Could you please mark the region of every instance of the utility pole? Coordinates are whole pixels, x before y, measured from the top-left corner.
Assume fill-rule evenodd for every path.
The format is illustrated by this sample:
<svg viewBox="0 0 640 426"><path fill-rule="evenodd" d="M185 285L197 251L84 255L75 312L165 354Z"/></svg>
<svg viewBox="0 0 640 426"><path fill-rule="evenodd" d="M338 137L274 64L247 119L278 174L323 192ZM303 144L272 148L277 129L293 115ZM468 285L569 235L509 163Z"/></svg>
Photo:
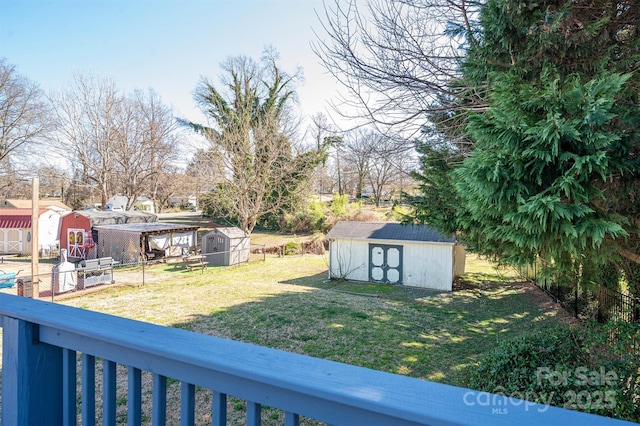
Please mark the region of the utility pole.
<svg viewBox="0 0 640 426"><path fill-rule="evenodd" d="M32 255L31 259L32 293L32 298L39 298L39 247L38 236L39 232L38 228L39 214L39 178L35 176L32 180L32 203L31 236L31 251Z"/></svg>

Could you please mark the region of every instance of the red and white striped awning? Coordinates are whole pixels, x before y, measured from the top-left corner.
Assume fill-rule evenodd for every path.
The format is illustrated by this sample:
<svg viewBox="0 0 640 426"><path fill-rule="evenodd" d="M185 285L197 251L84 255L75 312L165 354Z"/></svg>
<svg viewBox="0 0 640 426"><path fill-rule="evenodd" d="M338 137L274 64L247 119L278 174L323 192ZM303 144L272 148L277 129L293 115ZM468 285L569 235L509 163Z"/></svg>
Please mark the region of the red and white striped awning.
<svg viewBox="0 0 640 426"><path fill-rule="evenodd" d="M31 209L0 209L0 229L26 229L31 228L32 222ZM42 214L47 210L43 209L39 209L38 215Z"/></svg>
<svg viewBox="0 0 640 426"><path fill-rule="evenodd" d="M0 229L22 229L31 228L31 217L19 216L0 216Z"/></svg>

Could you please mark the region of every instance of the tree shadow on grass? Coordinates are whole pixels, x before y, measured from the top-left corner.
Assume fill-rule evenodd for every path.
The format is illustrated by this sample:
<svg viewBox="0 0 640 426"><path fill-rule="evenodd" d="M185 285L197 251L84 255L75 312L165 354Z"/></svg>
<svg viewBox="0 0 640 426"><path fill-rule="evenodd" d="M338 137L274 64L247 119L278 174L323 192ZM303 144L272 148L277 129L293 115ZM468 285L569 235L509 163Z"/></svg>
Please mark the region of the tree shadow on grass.
<svg viewBox="0 0 640 426"><path fill-rule="evenodd" d="M268 268L255 268L267 284L238 303L237 293L252 286L258 287L257 281L239 274L240 270L207 271L204 275L194 272L189 279L179 279L171 285L180 287L180 294L210 302L206 309L169 325L174 327L393 373L456 385L464 385L464 368L476 362L479 356L493 348L498 340L512 338L523 332L557 323L556 317L530 299L523 284L514 282L500 282L489 279L468 282L455 292L447 293L402 287L328 280L325 271L280 281L267 279ZM128 305L136 304L136 312L159 303L164 309L183 308L177 298L168 303L159 286L135 289L141 294L137 300L128 300ZM196 397L196 416L198 423L211 421L211 391L198 389ZM246 402L231 397L228 404L229 424L245 424ZM283 412L265 407L262 418L264 425L283 424ZM180 383L168 380L168 402L174 408L180 397ZM177 424L178 409L169 408L169 424ZM149 377L143 389L150 389L151 381ZM305 419L302 423L306 425L318 424ZM118 391L126 398L124 387ZM272 270L274 277L281 273L277 270ZM149 395L144 391L143 397L146 402Z"/></svg>
<svg viewBox="0 0 640 426"><path fill-rule="evenodd" d="M480 356L494 347L497 341L512 338L522 333L557 323L559 312L540 305L530 298L523 283L486 281L446 293L417 289L327 280L325 272L280 282L285 285L294 285L282 293L219 310L209 315L194 316L190 321L172 325L180 328L217 336L399 374L456 385L464 385L464 369L475 364ZM357 286L361 286L366 291L358 292Z"/></svg>

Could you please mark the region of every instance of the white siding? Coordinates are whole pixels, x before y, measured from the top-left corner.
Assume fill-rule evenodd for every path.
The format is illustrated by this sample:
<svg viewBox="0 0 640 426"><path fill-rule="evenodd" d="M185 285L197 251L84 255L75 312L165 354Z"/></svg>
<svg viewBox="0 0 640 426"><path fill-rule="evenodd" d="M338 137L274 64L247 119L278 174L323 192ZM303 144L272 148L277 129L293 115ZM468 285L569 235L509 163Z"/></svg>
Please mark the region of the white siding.
<svg viewBox="0 0 640 426"><path fill-rule="evenodd" d="M38 243L40 248L48 248L59 244L59 233L61 214L55 211L49 210L39 216L38 229L39 239Z"/></svg>
<svg viewBox="0 0 640 426"><path fill-rule="evenodd" d="M26 236L30 229L15 229L0 229L0 254L16 254L23 253L26 245ZM28 249L30 254L31 249L29 245Z"/></svg>
<svg viewBox="0 0 640 426"><path fill-rule="evenodd" d="M452 287L454 267L453 258L454 244L380 240L358 240L336 239L330 242L330 278L344 278L359 281L369 281L369 243L389 245L399 245L403 247L402 281L403 285L451 291Z"/></svg>
<svg viewBox="0 0 640 426"><path fill-rule="evenodd" d="M31 240L31 228L25 228L23 229L8 229L0 230L0 253L19 253L27 255L32 253ZM59 234L60 215L57 211L49 210L39 215L38 220L38 247L48 249L56 246L59 242L58 234Z"/></svg>
<svg viewBox="0 0 640 426"><path fill-rule="evenodd" d="M452 291L453 271L453 244L432 244L426 243L404 242L404 259L403 284L410 286L420 287L448 291Z"/></svg>
<svg viewBox="0 0 640 426"><path fill-rule="evenodd" d="M342 239L330 241L330 278L342 278L360 281L368 281L369 266L368 241Z"/></svg>

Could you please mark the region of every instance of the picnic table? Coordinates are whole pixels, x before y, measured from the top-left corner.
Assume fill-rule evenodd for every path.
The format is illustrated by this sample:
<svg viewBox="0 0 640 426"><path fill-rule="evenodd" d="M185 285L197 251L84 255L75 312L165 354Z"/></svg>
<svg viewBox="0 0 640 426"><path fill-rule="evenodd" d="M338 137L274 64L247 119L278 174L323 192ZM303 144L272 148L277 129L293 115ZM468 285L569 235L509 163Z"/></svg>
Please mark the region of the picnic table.
<svg viewBox="0 0 640 426"><path fill-rule="evenodd" d="M183 261L185 265L189 271L193 271L194 268L201 268L202 273L207 267L207 262L205 262L205 256L201 255L189 255L187 256L183 256Z"/></svg>

